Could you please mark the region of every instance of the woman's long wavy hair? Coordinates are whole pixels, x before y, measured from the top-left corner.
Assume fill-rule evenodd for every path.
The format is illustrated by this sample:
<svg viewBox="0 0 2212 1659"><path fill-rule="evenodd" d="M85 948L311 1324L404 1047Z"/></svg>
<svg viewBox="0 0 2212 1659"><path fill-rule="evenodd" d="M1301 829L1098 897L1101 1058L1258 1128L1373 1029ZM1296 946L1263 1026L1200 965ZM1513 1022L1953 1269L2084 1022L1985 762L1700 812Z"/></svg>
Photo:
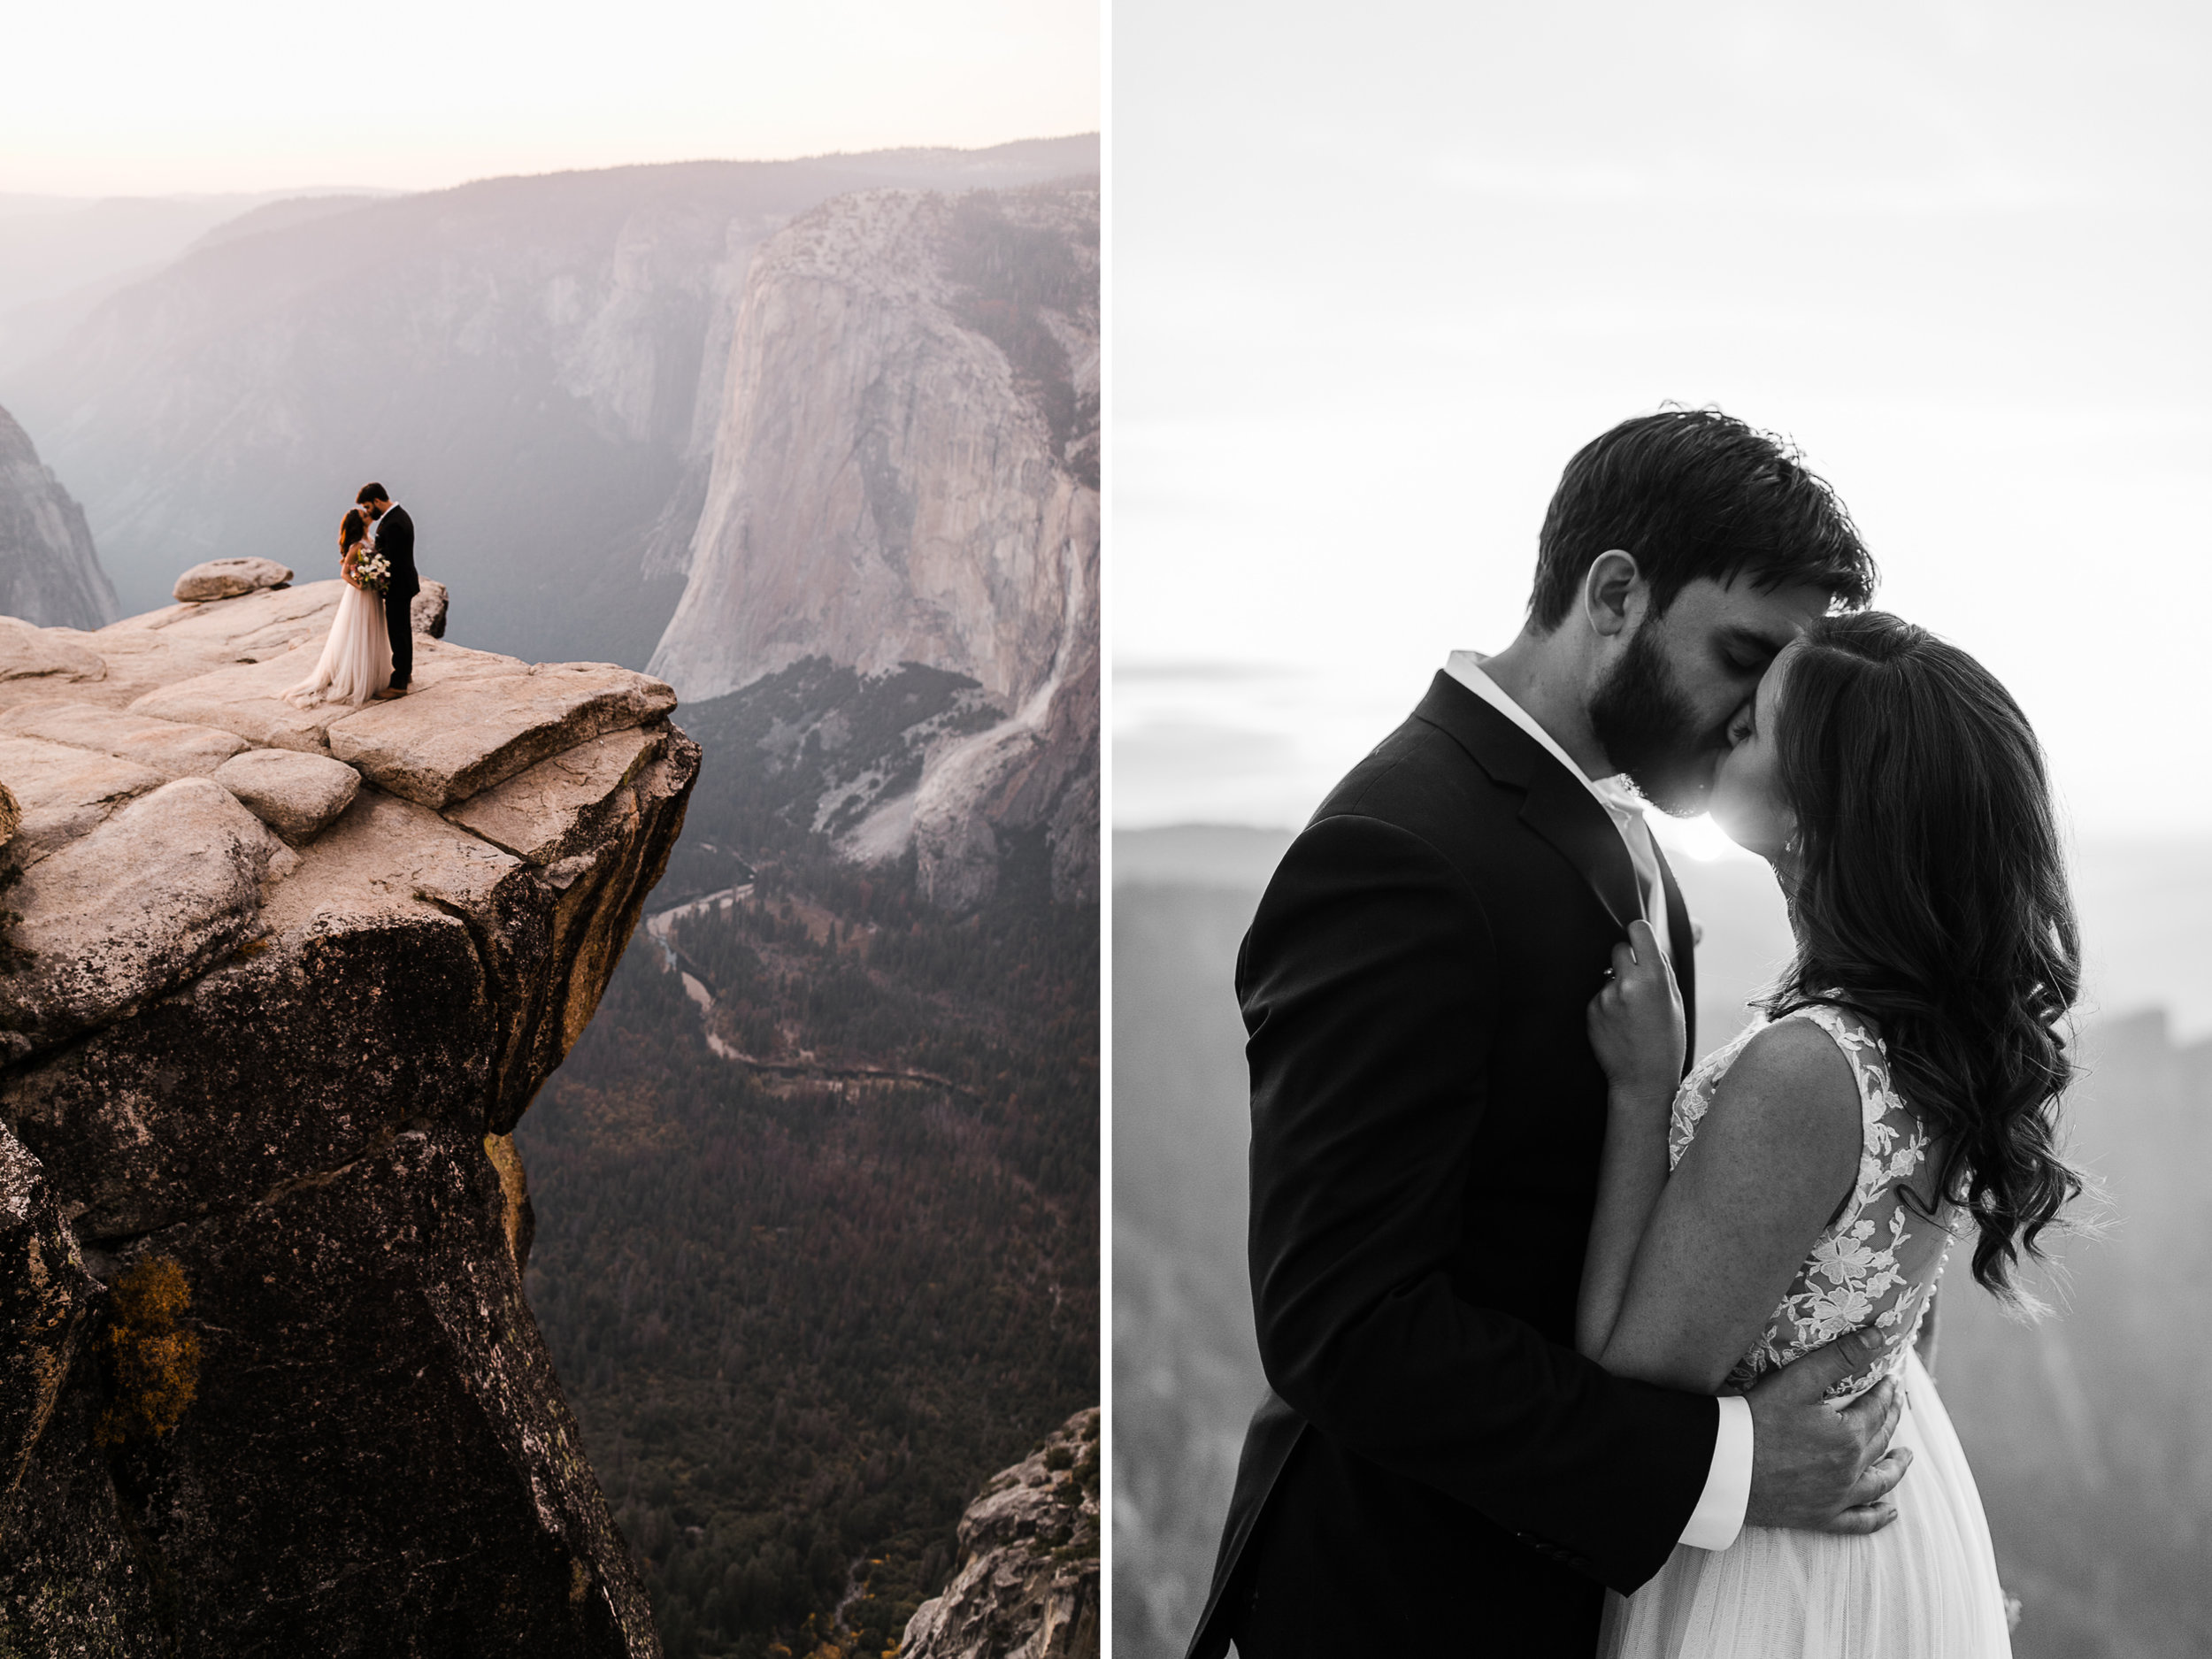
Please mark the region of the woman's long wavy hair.
<svg viewBox="0 0 2212 1659"><path fill-rule="evenodd" d="M364 512L357 508L349 511L342 518L339 534L339 544L342 554L365 539L366 535L369 520Z"/></svg>
<svg viewBox="0 0 2212 1659"><path fill-rule="evenodd" d="M1816 1001L1840 1002L1878 1025L1895 1080L1938 1148L1936 1187L1917 1205L1928 1211L1945 1195L1962 1204L1978 1226L1971 1271L1981 1284L2015 1306L2033 1306L2014 1281L2023 1254L2041 1257L2039 1237L2082 1192L2082 1179L2058 1156L2057 1106L2074 1073L2062 1026L2080 989L2080 941L2041 749L2024 713L2001 685L1965 651L1887 613L1866 611L1822 619L1788 656L1776 733L1779 788L1796 813L1798 866L1792 905L1798 954L1764 1006L1775 1017Z"/></svg>

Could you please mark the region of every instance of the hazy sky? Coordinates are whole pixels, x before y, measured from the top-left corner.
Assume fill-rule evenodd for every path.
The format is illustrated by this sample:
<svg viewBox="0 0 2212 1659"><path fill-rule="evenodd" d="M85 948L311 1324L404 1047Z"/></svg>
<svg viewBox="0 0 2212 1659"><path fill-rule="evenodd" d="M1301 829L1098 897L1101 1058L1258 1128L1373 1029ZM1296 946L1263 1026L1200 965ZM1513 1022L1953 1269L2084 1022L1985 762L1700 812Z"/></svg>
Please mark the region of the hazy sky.
<svg viewBox="0 0 2212 1659"><path fill-rule="evenodd" d="M2212 14L2186 4L1570 5L1515 8L1118 0L1114 9L1114 704L1116 822L1300 822L1334 777L1409 709L1449 648L1499 649L1518 626L1543 505L1568 455L1617 419L1665 401L1710 403L1794 437L1850 505L1886 572L1880 602L1977 651L2016 691L2051 749L2064 799L2084 833L2212 831L2212 742L2196 585L2212 559L2212 313L2201 296L2212 242L2212 103L2200 96Z"/></svg>
<svg viewBox="0 0 2212 1659"><path fill-rule="evenodd" d="M703 157L764 158L911 145L970 146L1095 130L1100 123L1100 13L1096 0L640 0L625 4L407 0L342 7L220 0L185 6L148 0L108 0L107 4L11 6L0 81L0 190L90 195L261 190L329 183L432 188L493 174Z"/></svg>

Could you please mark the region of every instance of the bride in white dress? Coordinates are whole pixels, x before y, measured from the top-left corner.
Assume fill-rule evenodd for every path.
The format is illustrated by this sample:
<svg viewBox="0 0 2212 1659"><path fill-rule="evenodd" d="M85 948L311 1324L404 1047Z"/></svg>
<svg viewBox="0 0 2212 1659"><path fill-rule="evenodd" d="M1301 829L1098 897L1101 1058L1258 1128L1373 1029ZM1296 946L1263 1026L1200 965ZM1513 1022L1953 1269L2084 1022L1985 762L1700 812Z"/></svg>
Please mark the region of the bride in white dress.
<svg viewBox="0 0 2212 1659"><path fill-rule="evenodd" d="M372 549L365 515L357 509L346 512L340 529L341 574L346 584L321 655L311 674L282 694L285 700L304 708L327 703L363 704L388 685L392 675L392 654L382 595L357 579L357 568Z"/></svg>
<svg viewBox="0 0 2212 1659"><path fill-rule="evenodd" d="M2041 755L2026 719L2002 687L1965 653L1889 616L1829 618L1779 656L1733 731L1711 803L1717 822L1772 863L1789 901L1797 955L1752 1026L1679 1083L1684 1025L1671 973L1640 921L1590 1012L1592 1041L1611 1083L1605 1148L1578 1312L1578 1347L1617 1374L1708 1393L1742 1393L1762 1374L1853 1332L1875 1357L1834 1393L1848 1399L1895 1375L1907 1399L1892 1446L1909 1459L1903 1479L1846 1535L1748 1525L1725 1551L1677 1547L1658 1575L1627 1598L1608 1592L1600 1659L2003 1659L2010 1640L1989 1532L1970 1471L1915 1340L1954 1240L1973 1239L1971 1274L1991 1291L2016 1299L2012 1273L2081 1185L2055 1153L2057 1098L2072 1075L2060 1027L2079 989L2078 941Z"/></svg>

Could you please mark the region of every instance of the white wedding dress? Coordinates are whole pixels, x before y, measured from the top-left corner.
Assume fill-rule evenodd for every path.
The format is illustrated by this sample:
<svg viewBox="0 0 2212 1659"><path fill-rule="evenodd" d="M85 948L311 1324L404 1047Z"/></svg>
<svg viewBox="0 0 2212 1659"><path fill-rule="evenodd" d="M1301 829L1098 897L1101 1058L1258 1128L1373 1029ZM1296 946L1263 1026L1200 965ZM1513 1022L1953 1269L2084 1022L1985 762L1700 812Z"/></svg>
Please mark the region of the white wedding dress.
<svg viewBox="0 0 2212 1659"><path fill-rule="evenodd" d="M311 674L282 694L284 700L304 708L328 703L362 704L390 683L392 658L383 595L347 584L344 588L321 655Z"/></svg>
<svg viewBox="0 0 2212 1659"><path fill-rule="evenodd" d="M1819 1004L1786 1017L1813 1021L1834 1040L1850 1063L1861 1093L1863 1127L1861 1166L1850 1202L1823 1233L1755 1346L1729 1375L1731 1392L1851 1330L1875 1329L1888 1343L1873 1372L1839 1389L1852 1398L1886 1374L1899 1375L1907 1398L1893 1444L1911 1448L1914 1459L1893 1493L1899 1518L1877 1533L1855 1537L1746 1525L1732 1548L1716 1553L1678 1545L1658 1575L1627 1599L1608 1591L1599 1659L2009 1659L2008 1620L1982 1504L1949 1417L1912 1344L1947 1254L1956 1210L1947 1202L1932 1221L1903 1202L1902 1185L1918 1176L1925 1192L1930 1146L1915 1112L1894 1091L1882 1042L1855 1015ZM1761 1021L1706 1059L1684 1083L1672 1106L1669 1165L1678 1163L1726 1070L1765 1022Z"/></svg>

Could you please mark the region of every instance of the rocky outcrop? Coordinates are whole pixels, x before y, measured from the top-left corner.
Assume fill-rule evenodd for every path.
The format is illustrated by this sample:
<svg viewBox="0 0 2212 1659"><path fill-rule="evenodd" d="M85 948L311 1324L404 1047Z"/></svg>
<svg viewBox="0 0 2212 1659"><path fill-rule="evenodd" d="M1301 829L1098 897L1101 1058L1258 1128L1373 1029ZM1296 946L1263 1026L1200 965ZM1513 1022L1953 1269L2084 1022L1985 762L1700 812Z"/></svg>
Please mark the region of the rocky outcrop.
<svg viewBox="0 0 2212 1659"><path fill-rule="evenodd" d="M999 1473L962 1517L957 1530L961 1564L942 1595L923 1603L910 1622L897 1652L900 1659L1094 1659L1099 1653L1099 1411L1094 1409L1075 1414L1023 1461Z"/></svg>
<svg viewBox="0 0 2212 1659"><path fill-rule="evenodd" d="M0 611L35 625L96 627L116 617L117 599L97 557L83 510L70 495L50 468L42 465L27 434L5 410L0 410Z"/></svg>
<svg viewBox="0 0 2212 1659"><path fill-rule="evenodd" d="M449 610L449 591L442 582L425 580L411 603L411 621L413 633L436 639L443 639Z"/></svg>
<svg viewBox="0 0 2212 1659"><path fill-rule="evenodd" d="M689 583L650 664L692 702L734 691L812 657L879 676L912 662L974 678L1002 714L995 727L941 744L912 795L887 801L848 844L856 855L880 858L916 843L924 894L953 909L989 896L1004 833L1040 828L1052 840L1056 887L1064 898L1095 893L1099 544L1097 191L1086 186L952 196L895 191L862 193L827 204L780 234L755 257L738 314L711 474L691 550Z"/></svg>
<svg viewBox="0 0 2212 1659"><path fill-rule="evenodd" d="M670 725L667 687L597 664L533 665L419 638L416 691L364 709L266 707L312 663L341 586L329 582L178 606L91 632L0 628L0 777L21 801L0 1003L0 1315L9 1367L0 1391L0 1651L657 1654L642 1590L593 1478L521 1289L531 1226L526 1180L507 1134L587 1024L679 830L699 751Z"/></svg>

